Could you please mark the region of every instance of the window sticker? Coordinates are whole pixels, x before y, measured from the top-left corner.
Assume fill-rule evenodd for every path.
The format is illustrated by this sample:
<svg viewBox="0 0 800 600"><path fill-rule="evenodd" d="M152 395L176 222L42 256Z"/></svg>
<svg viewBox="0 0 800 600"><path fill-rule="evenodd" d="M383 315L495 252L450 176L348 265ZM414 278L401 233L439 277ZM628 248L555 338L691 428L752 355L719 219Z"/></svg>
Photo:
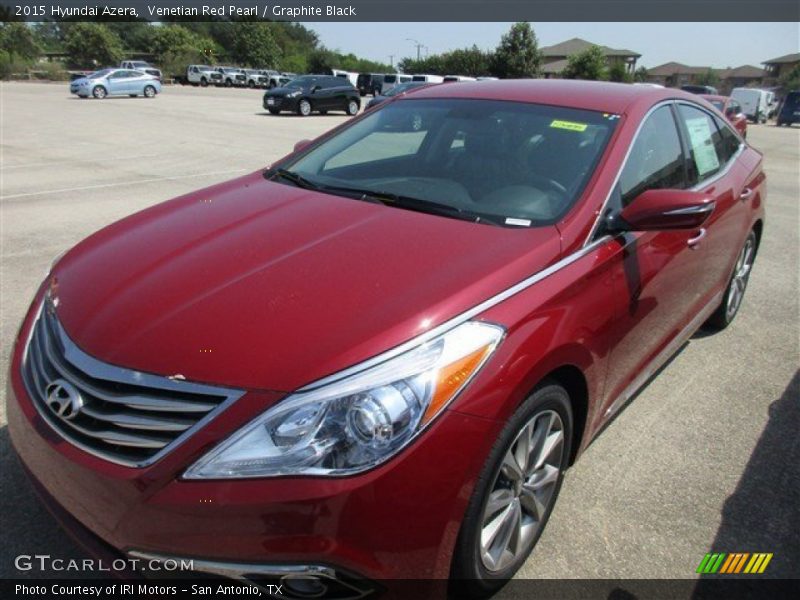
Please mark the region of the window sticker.
<svg viewBox="0 0 800 600"><path fill-rule="evenodd" d="M569 121L561 120L553 120L550 125L551 128L555 128L562 129L579 132L583 132L587 129L588 125L585 123L581 123Z"/></svg>
<svg viewBox="0 0 800 600"><path fill-rule="evenodd" d="M686 126L689 134L690 142L698 172L701 177L709 173L716 171L719 167L719 162L712 139L712 135L708 119L704 117L686 119Z"/></svg>

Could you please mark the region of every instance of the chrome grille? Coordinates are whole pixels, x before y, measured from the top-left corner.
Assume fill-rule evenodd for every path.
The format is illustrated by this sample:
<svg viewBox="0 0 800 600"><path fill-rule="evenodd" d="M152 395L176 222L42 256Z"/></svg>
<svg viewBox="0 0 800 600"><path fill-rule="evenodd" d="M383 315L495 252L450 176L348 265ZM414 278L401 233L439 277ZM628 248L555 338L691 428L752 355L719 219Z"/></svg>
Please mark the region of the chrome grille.
<svg viewBox="0 0 800 600"><path fill-rule="evenodd" d="M27 390L40 414L62 437L85 451L112 462L129 466L142 467L155 462L211 419L227 405L242 395L243 391L201 384L139 372L102 362L84 353L71 341L58 321L53 303L46 298L33 326L22 363L22 374ZM64 391L63 400L58 397Z"/></svg>

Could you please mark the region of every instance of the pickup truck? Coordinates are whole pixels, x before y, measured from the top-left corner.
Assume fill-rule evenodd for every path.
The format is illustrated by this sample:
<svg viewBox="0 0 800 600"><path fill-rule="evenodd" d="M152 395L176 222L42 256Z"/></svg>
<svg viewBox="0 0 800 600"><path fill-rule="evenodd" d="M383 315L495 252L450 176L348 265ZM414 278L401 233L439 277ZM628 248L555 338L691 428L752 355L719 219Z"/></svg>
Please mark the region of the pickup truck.
<svg viewBox="0 0 800 600"><path fill-rule="evenodd" d="M198 85L205 87L211 84L219 85L222 81L222 74L210 66L204 65L188 65L186 72L186 82L194 85Z"/></svg>
<svg viewBox="0 0 800 600"><path fill-rule="evenodd" d="M157 78L160 82L162 79L162 73L160 69L154 67L145 61L127 60L120 61L119 67L123 69L142 71Z"/></svg>
<svg viewBox="0 0 800 600"><path fill-rule="evenodd" d="M246 85L250 88L262 87L265 88L269 86L270 77L267 71L263 70L249 69L243 69L246 76Z"/></svg>
<svg viewBox="0 0 800 600"><path fill-rule="evenodd" d="M221 81L215 83L218 85L224 85L225 87L240 86L247 86L247 76L242 69L233 67L216 67L216 71L221 74Z"/></svg>

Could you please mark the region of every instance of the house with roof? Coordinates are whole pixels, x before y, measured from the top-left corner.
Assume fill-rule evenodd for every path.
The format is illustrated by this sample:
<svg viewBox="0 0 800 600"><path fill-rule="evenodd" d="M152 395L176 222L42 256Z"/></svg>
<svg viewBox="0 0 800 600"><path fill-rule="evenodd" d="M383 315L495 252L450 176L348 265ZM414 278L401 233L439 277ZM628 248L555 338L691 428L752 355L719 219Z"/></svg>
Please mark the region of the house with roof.
<svg viewBox="0 0 800 600"><path fill-rule="evenodd" d="M766 73L764 69L750 65L743 65L738 67L719 70L718 75L720 82L719 89L722 94L729 94L732 89L739 87L757 87L763 84Z"/></svg>
<svg viewBox="0 0 800 600"><path fill-rule="evenodd" d="M697 67L685 65L677 62L669 62L647 70L647 81L669 87L680 87L685 85L698 84L708 73L711 67Z"/></svg>
<svg viewBox="0 0 800 600"><path fill-rule="evenodd" d="M715 86L721 94L728 94L734 87L756 87L762 85L766 73L764 69L750 65L743 65L735 68L715 69L709 66L691 66L675 62L670 62L648 69L648 82L655 83L669 87L680 87L686 85L705 83L708 79L710 73L717 81Z"/></svg>
<svg viewBox="0 0 800 600"><path fill-rule="evenodd" d="M800 64L800 53L789 54L761 62L765 67L766 74L765 77L765 83L768 85L777 85L780 79L789 73Z"/></svg>
<svg viewBox="0 0 800 600"><path fill-rule="evenodd" d="M540 49L542 56L542 72L545 78L555 78L560 77L562 72L567 65L569 57L582 52L594 46L599 46L606 57L609 68L616 63L624 64L628 72L632 74L636 68L636 61L641 57L640 53L625 49L616 49L584 40L580 38L574 38L551 46L544 47Z"/></svg>

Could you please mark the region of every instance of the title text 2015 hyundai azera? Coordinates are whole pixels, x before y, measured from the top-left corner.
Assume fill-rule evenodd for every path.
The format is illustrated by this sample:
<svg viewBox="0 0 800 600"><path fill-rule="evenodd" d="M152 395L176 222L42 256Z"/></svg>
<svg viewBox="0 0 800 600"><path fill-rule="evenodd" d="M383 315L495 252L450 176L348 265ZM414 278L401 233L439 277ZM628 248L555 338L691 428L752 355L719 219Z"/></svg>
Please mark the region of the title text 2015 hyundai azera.
<svg viewBox="0 0 800 600"><path fill-rule="evenodd" d="M728 326L741 305L764 223L765 182L761 158L709 103L681 91L619 84L560 81L498 81L436 86L393 100L306 145L268 169L163 203L111 225L80 243L54 264L20 329L11 364L8 416L14 446L41 494L81 535L132 556L195 558L195 568L225 575L258 574L290 581L303 574L303 586L344 586L357 594L383 579L450 577L469 595L491 594L520 567L543 531L568 466L602 427L699 326Z"/></svg>

